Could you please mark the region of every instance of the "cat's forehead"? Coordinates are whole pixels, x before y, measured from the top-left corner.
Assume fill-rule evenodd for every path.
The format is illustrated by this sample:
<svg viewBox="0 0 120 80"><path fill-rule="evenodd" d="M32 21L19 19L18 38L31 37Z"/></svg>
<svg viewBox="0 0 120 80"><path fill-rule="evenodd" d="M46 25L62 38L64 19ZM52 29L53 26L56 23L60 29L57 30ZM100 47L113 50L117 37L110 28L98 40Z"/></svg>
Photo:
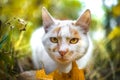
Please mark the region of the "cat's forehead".
<svg viewBox="0 0 120 80"><path fill-rule="evenodd" d="M74 21L59 21L57 25L54 26L53 33L57 35L57 36L64 37L69 37L73 36L73 35L78 37L79 35L79 33L77 29L74 24Z"/></svg>
<svg viewBox="0 0 120 80"><path fill-rule="evenodd" d="M64 32L66 30L67 32L72 25L73 27L73 23L75 22L69 20L65 20L59 21L61 20L57 20L55 21L56 25L53 26L53 32L60 32L60 31Z"/></svg>
<svg viewBox="0 0 120 80"><path fill-rule="evenodd" d="M55 23L60 26L73 25L75 22L76 21L70 20L55 20Z"/></svg>

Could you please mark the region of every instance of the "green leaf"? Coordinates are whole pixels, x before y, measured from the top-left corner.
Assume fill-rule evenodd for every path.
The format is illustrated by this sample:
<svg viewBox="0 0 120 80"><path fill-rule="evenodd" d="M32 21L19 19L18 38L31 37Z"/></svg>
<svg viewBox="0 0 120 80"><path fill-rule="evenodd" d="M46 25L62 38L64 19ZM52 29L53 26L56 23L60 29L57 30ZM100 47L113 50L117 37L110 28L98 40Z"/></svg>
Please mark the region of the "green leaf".
<svg viewBox="0 0 120 80"><path fill-rule="evenodd" d="M8 36L9 35L5 35L1 38L3 39L0 41L0 50L2 47L3 43L7 40Z"/></svg>

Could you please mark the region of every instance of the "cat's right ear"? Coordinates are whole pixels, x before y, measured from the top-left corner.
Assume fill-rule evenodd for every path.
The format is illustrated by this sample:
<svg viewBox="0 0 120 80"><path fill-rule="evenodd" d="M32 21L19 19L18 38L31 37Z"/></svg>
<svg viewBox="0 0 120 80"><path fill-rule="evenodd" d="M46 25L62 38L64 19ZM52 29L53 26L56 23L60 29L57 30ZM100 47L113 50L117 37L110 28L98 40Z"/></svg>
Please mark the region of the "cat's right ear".
<svg viewBox="0 0 120 80"><path fill-rule="evenodd" d="M42 15L43 25L46 33L47 32L48 32L49 27L53 24L54 24L54 22L53 18L49 13L45 7L43 7L42 10Z"/></svg>

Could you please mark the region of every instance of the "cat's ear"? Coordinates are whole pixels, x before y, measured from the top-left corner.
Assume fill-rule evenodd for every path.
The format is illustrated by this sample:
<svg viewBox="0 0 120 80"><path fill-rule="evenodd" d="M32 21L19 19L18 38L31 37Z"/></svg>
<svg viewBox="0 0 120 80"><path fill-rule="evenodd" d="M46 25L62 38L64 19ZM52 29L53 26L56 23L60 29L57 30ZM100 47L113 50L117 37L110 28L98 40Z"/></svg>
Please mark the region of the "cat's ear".
<svg viewBox="0 0 120 80"><path fill-rule="evenodd" d="M42 16L43 24L45 31L46 32L47 32L49 27L53 24L54 24L53 18L44 6L42 9Z"/></svg>
<svg viewBox="0 0 120 80"><path fill-rule="evenodd" d="M89 9L87 9L77 20L75 23L75 25L79 26L86 31L84 32L87 33L88 32L91 20L91 13Z"/></svg>

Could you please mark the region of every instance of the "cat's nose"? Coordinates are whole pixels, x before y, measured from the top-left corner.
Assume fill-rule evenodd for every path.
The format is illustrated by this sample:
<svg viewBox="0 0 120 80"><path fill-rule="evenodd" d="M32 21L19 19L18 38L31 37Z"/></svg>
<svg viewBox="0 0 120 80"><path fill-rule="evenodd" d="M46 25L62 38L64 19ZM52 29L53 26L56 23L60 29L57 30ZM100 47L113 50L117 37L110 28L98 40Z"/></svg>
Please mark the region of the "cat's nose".
<svg viewBox="0 0 120 80"><path fill-rule="evenodd" d="M66 51L59 51L59 53L62 57L63 56L67 53L67 49Z"/></svg>

